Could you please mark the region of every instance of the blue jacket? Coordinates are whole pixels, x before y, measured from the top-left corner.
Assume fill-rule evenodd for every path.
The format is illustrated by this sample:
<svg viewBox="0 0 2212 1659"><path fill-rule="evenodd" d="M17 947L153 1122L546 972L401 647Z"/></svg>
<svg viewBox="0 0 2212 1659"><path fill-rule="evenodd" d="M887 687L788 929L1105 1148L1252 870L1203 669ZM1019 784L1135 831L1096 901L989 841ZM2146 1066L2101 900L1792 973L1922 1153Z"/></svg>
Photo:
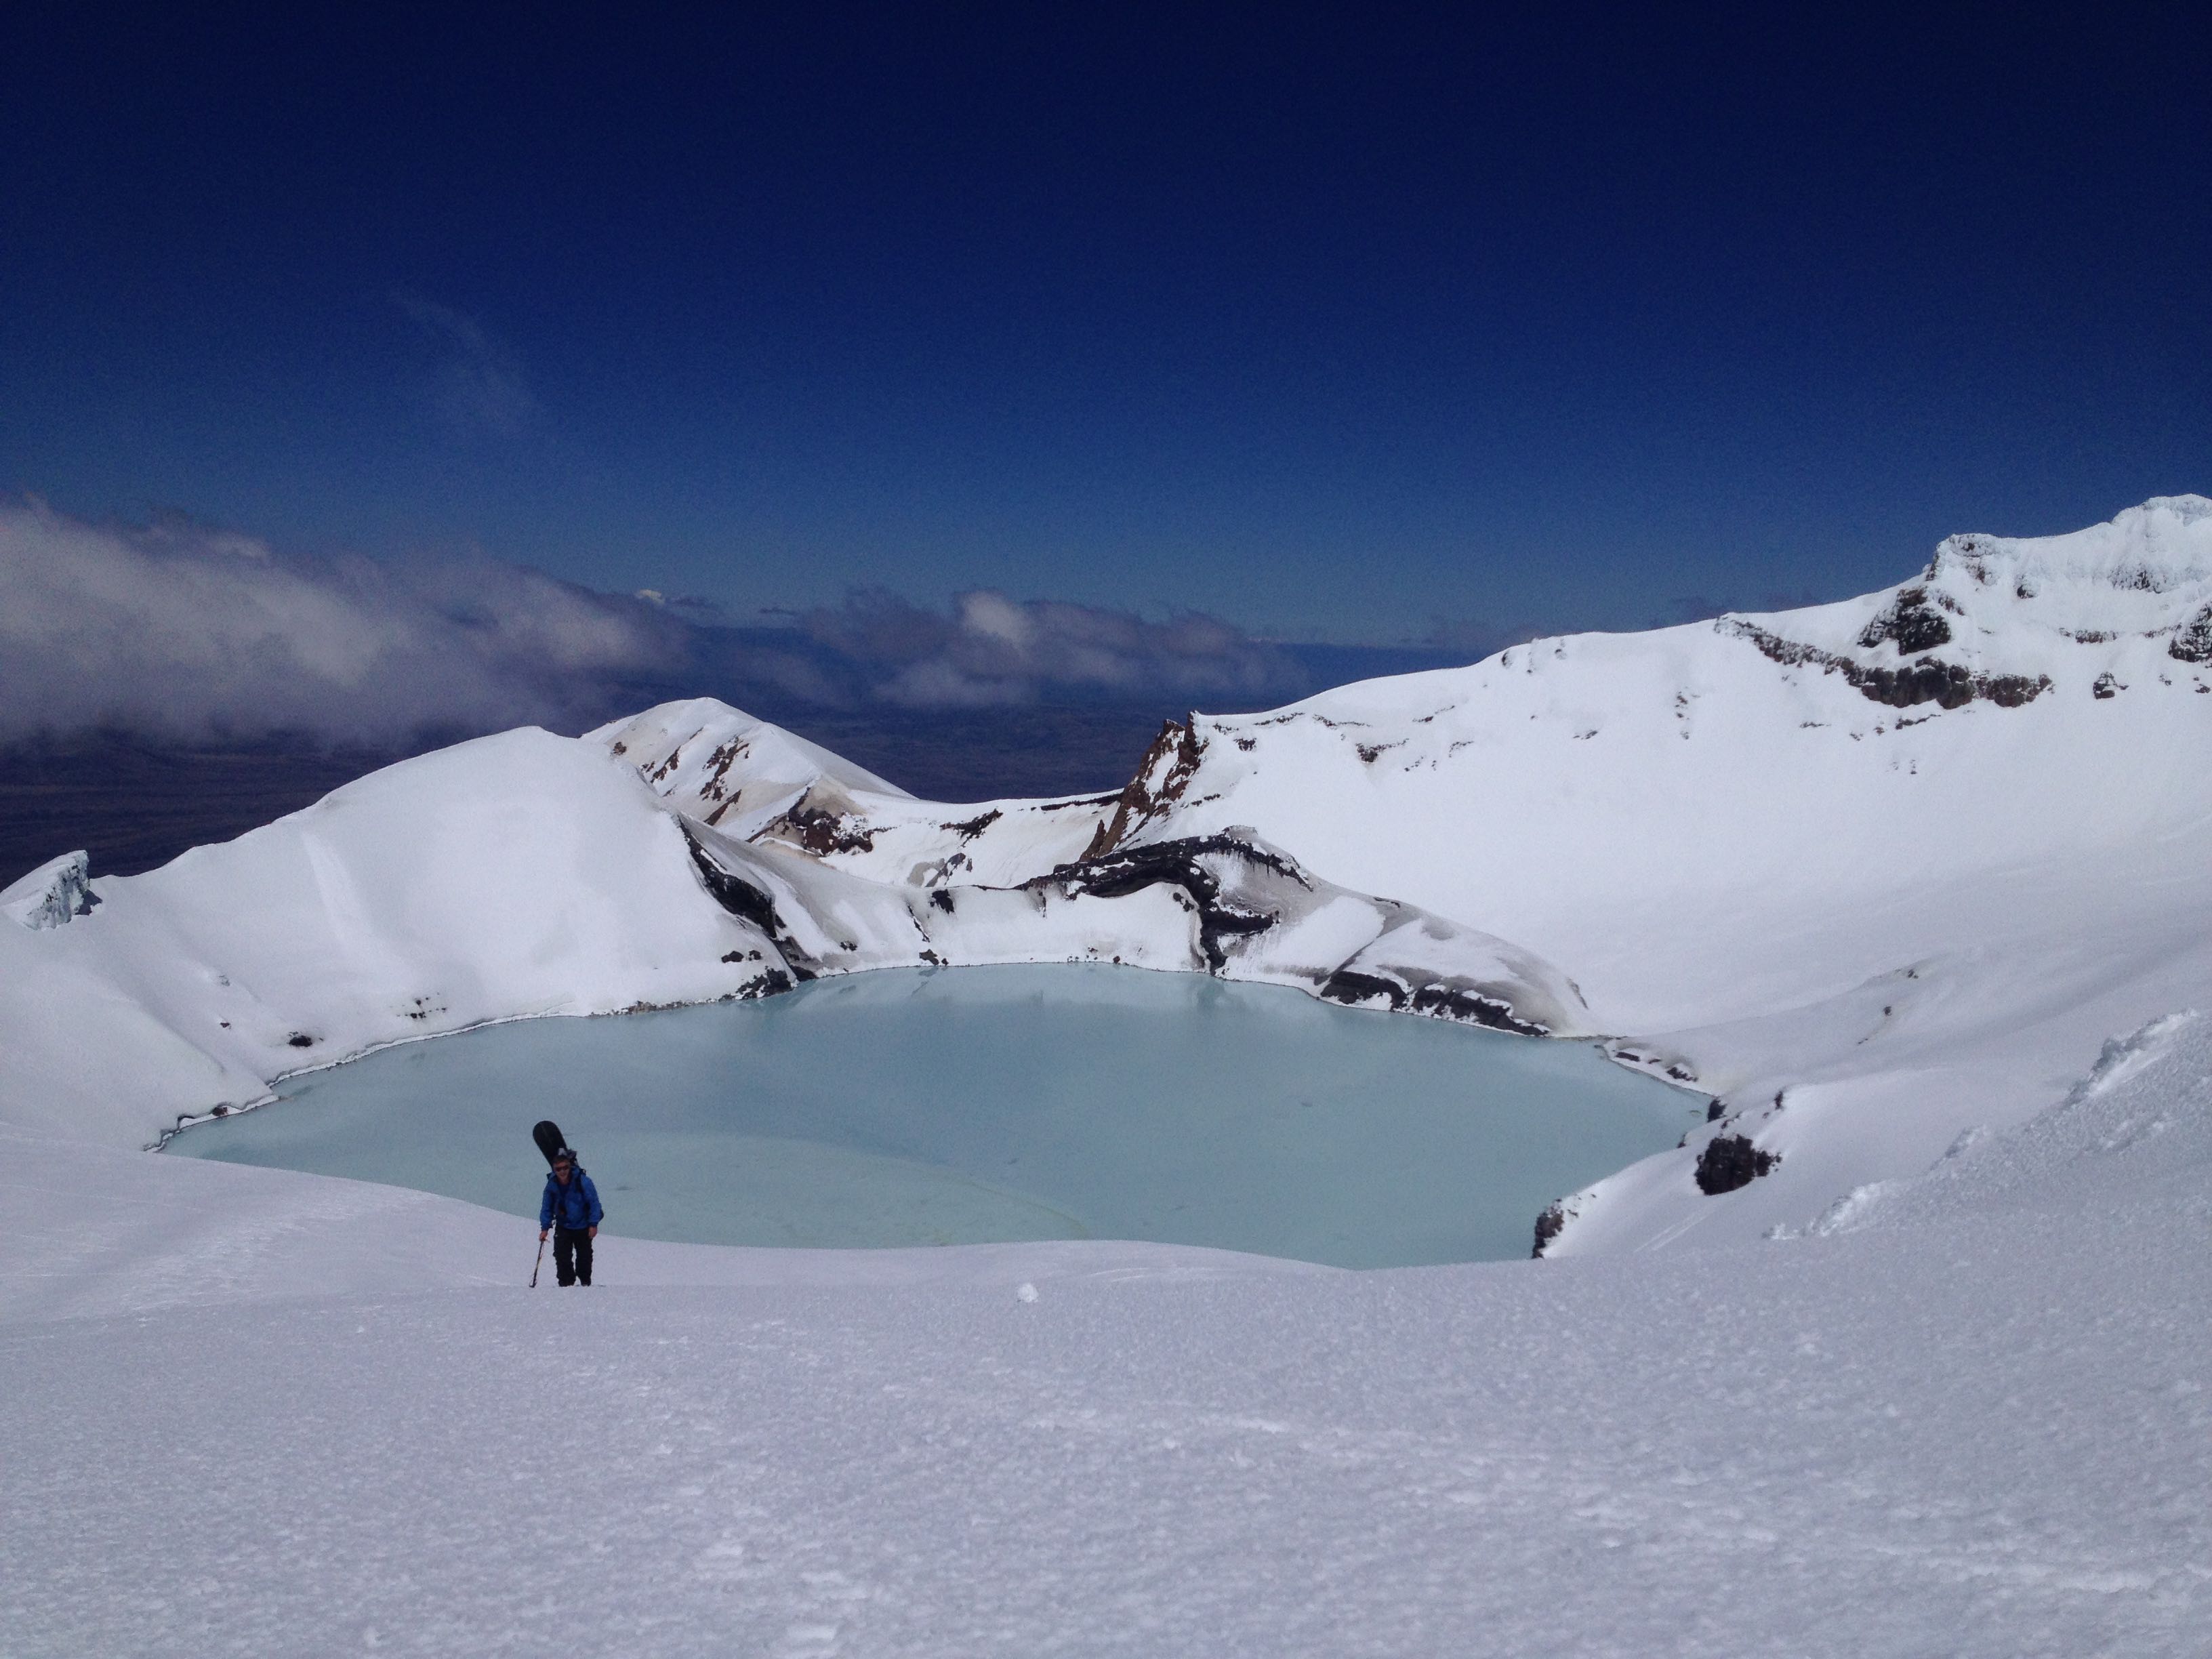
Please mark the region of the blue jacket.
<svg viewBox="0 0 2212 1659"><path fill-rule="evenodd" d="M593 1182L580 1166L573 1168L570 1180L564 1187L550 1170L547 1177L540 1210L541 1231L557 1224L565 1230L578 1231L599 1224L604 1212Z"/></svg>

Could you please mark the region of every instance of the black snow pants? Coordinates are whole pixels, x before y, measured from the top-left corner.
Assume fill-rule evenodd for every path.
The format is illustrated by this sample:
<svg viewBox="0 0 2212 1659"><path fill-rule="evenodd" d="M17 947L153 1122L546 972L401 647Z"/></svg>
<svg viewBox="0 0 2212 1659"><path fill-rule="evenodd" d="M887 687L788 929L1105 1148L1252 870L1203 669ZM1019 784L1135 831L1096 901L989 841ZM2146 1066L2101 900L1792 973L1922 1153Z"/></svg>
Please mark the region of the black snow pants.
<svg viewBox="0 0 2212 1659"><path fill-rule="evenodd" d="M579 1282L587 1286L592 1281L593 1242L587 1230L574 1230L556 1225L554 1231L554 1251L558 1284L564 1287Z"/></svg>

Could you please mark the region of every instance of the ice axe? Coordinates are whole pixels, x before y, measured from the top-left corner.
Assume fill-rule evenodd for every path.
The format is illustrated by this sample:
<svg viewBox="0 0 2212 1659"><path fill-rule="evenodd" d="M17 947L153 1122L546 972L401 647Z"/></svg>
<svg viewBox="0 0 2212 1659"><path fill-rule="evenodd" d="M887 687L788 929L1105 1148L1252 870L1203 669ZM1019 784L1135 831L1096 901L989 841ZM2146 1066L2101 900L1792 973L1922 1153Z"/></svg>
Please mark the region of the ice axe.
<svg viewBox="0 0 2212 1659"><path fill-rule="evenodd" d="M533 1270L529 1286L534 1289L538 1281L541 1267L545 1243L544 1235L541 1233L538 1250L537 1260L533 1266Z"/></svg>

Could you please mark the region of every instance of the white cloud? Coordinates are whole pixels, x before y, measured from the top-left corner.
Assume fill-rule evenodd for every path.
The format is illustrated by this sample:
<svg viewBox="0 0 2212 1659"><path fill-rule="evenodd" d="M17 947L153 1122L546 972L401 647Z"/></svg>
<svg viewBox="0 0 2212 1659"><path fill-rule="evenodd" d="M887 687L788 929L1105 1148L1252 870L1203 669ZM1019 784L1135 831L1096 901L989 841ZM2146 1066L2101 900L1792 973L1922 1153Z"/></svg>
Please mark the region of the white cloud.
<svg viewBox="0 0 2212 1659"><path fill-rule="evenodd" d="M617 681L666 672L685 657L685 627L646 603L591 592L535 572L486 561L392 566L362 557L319 562L283 556L251 538L201 528L95 526L34 503L0 509L0 741L102 725L197 738L302 732L335 739L383 742L436 729L481 730L526 722L568 723L617 711Z"/></svg>
<svg viewBox="0 0 2212 1659"><path fill-rule="evenodd" d="M853 595L841 609L813 611L799 620L811 639L837 653L867 698L908 707L983 706L1030 702L1056 693L1253 696L1295 694L1306 689L1305 674L1286 653L1214 618L1192 613L1157 623L1125 611L1051 601L1017 601L985 589L958 595L949 616L878 591Z"/></svg>
<svg viewBox="0 0 2212 1659"><path fill-rule="evenodd" d="M33 501L0 505L0 740L108 727L200 740L250 739L281 732L373 744L534 723L574 730L675 695L720 694L785 714L813 707L977 708L1127 696L1250 702L1310 690L1307 674L1288 653L1202 615L1152 623L1128 612L974 591L940 612L878 592L798 618L799 632L702 629L659 595L606 595L489 559L394 564L360 556L324 560L292 556L239 533L175 523L144 527L86 523Z"/></svg>

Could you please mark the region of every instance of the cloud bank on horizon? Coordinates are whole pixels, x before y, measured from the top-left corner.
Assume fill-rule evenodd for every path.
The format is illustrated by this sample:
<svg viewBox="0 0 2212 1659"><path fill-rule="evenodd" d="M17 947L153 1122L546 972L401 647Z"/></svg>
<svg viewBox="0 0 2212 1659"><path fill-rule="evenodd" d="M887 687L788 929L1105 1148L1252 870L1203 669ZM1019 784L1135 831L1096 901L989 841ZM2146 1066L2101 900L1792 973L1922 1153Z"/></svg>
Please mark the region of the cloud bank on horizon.
<svg viewBox="0 0 2212 1659"><path fill-rule="evenodd" d="M850 595L842 607L814 609L799 618L808 639L850 667L867 698L902 707L987 707L1024 703L1055 692L1126 695L1151 690L1237 698L1296 694L1309 688L1303 672L1287 653L1209 616L1188 612L1158 623L1119 611L1049 600L1018 601L993 590L959 593L950 615L918 606L889 592L873 590Z"/></svg>
<svg viewBox="0 0 2212 1659"><path fill-rule="evenodd" d="M880 591L861 593L776 629L704 629L650 596L607 595L491 558L392 563L362 556L301 558L242 533L187 524L93 525L35 501L0 507L0 743L113 728L202 742L295 737L376 745L534 724L574 731L665 696L701 692L828 707L990 708L1066 696L1291 697L1311 688L1291 654L1213 618L1187 615L1159 623L1107 609L969 592L942 613Z"/></svg>
<svg viewBox="0 0 2212 1659"><path fill-rule="evenodd" d="M597 594L530 570L489 561L389 565L360 556L317 561L283 555L246 535L185 524L131 527L91 525L34 503L0 507L0 580L10 598L0 617L0 741L104 726L204 739L297 732L337 741L383 743L427 732L574 720L594 712L609 682L647 671L682 650L681 626L642 601Z"/></svg>

